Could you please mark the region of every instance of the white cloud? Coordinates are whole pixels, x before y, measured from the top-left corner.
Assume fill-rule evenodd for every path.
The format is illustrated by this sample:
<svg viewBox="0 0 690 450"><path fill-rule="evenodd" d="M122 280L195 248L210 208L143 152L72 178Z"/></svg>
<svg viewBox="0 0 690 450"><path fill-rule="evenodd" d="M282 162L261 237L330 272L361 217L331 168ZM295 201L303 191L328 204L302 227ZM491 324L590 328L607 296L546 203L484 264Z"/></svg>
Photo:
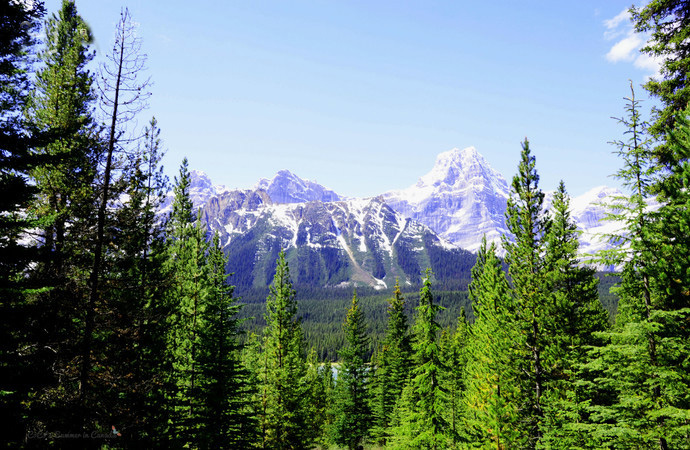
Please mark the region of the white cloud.
<svg viewBox="0 0 690 450"><path fill-rule="evenodd" d="M609 31L612 31L618 28L621 23L629 24L631 15L628 9L626 8L613 18L604 21L604 24Z"/></svg>
<svg viewBox="0 0 690 450"><path fill-rule="evenodd" d="M613 46L606 55L607 60L611 62L626 61L633 61L640 48L644 43L641 37L637 34L630 32L626 37L620 40L615 44Z"/></svg>
<svg viewBox="0 0 690 450"><path fill-rule="evenodd" d="M662 59L651 56L647 54L641 54L634 60L634 66L640 69L657 74L660 72L661 65Z"/></svg>
<svg viewBox="0 0 690 450"><path fill-rule="evenodd" d="M614 17L602 22L605 27L604 38L607 40L615 40L615 42L606 55L606 59L610 62L614 63L621 62L627 62L632 63L635 68L645 72L647 78L659 74L661 64L661 60L648 55L640 53L640 49L646 44L649 37L647 34L636 33L630 20L631 16L629 10L625 9Z"/></svg>

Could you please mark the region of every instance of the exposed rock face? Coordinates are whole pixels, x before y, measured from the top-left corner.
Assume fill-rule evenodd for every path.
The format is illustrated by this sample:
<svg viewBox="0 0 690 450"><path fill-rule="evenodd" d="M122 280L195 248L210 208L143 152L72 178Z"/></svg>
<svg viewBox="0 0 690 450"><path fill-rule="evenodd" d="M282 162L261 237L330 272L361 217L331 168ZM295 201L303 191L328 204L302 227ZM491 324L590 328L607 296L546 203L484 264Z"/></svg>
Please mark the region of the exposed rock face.
<svg viewBox="0 0 690 450"><path fill-rule="evenodd" d="M280 171L271 179L261 179L252 190L229 190L222 186L215 186L204 172L191 171L190 195L196 208L202 208L202 218L212 232L219 232L225 251L230 257L228 271L236 274L232 282L243 287L264 286L271 281L277 255L281 248L286 249L296 282L322 286L363 284L383 288L392 285L398 277L401 283L418 284L422 270L430 266L442 280L464 277L460 272L469 270L475 258L463 249L477 252L484 234L490 242L501 243L501 236L507 234L505 212L510 190L506 181L472 146L461 150L456 148L438 155L434 167L413 186L369 199L347 199L314 182L302 179L287 170ZM621 194L619 190L601 186L571 200L571 216L580 231L580 253L592 253L611 246L599 235L618 231L620 224L603 221L607 210L605 204ZM548 211L554 194L546 192L544 207ZM170 192L161 213L170 211L172 196Z"/></svg>
<svg viewBox="0 0 690 450"><path fill-rule="evenodd" d="M432 170L420 179L418 183L404 190L387 192L383 197L395 210L428 226L444 238L462 248L475 251L479 248L482 237L486 234L488 241L500 242L500 236L507 232L505 225L506 202L509 194L509 188L503 176L492 168L473 146L461 150L455 149L439 154Z"/></svg>
<svg viewBox="0 0 690 450"><path fill-rule="evenodd" d="M254 188L257 189L262 189L266 191L272 200L276 203L299 203L312 201L329 202L343 200L340 196L333 191L315 182L308 180L304 180L287 170L281 170L271 179L261 179Z"/></svg>
<svg viewBox="0 0 690 450"><path fill-rule="evenodd" d="M388 206L381 197L332 202L313 202L280 204L273 201L264 190L228 191L211 199L202 210L202 220L207 223L212 232L218 232L225 250L231 257L227 270L236 274L232 281L241 287L262 286L270 283L278 253L281 248L287 250L289 263L297 270L292 274L296 283L323 286L350 285L364 284L378 288L385 288L393 285L398 278L401 283L417 284L424 269L444 261L443 255L467 260L466 264L459 264L457 269L471 267L474 256L444 242L429 228L412 220L404 218Z"/></svg>

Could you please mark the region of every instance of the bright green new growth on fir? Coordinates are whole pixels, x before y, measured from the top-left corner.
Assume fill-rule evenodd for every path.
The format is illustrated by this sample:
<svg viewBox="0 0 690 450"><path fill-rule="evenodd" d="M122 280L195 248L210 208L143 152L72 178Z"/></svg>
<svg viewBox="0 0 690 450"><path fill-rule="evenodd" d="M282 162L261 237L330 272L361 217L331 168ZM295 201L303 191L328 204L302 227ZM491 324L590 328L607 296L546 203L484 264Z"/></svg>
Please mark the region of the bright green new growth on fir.
<svg viewBox="0 0 690 450"><path fill-rule="evenodd" d="M509 285L499 259L496 255L496 247L493 243L488 247L484 237L477 258L477 262L472 271L472 281L469 288L475 320L470 328L466 353L467 363L465 370L465 381L466 391L464 400L466 411L465 421L467 428L464 433L468 442L472 442L483 447L500 449L512 447L517 440L519 427L518 418L518 387L514 384L518 376L513 361L513 346L517 339L516 330L511 322L512 298Z"/></svg>

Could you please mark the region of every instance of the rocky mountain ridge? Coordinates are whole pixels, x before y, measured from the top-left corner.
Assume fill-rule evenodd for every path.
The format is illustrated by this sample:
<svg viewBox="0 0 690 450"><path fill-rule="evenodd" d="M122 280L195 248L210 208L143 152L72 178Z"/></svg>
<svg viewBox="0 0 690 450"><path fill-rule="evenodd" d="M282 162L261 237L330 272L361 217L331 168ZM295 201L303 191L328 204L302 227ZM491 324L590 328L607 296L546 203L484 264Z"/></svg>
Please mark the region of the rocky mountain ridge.
<svg viewBox="0 0 690 450"><path fill-rule="evenodd" d="M235 273L234 282L244 286L264 286L270 282L277 254L281 248L287 249L288 259L297 271L296 280L300 283L322 286L361 284L382 288L390 287L398 277L403 283L419 283L421 270L430 267L449 280L463 275L453 272L453 264L463 274L473 263L471 253L479 248L482 236L500 244L501 236L507 233L505 213L510 190L506 180L473 146L463 149L456 148L439 154L432 169L413 186L366 199L348 199L315 182L303 179L287 170L281 170L272 179L261 179L252 189L232 190L216 185L201 171L192 171L191 197L195 207L201 208L202 218L212 232L219 232L226 253L232 257L227 270ZM603 232L610 232L618 228L616 223L602 221L606 214L605 202L622 194L616 189L601 186L571 200L571 215L581 232L581 253L592 253L608 246L597 236ZM550 205L553 193L546 193L545 209Z"/></svg>

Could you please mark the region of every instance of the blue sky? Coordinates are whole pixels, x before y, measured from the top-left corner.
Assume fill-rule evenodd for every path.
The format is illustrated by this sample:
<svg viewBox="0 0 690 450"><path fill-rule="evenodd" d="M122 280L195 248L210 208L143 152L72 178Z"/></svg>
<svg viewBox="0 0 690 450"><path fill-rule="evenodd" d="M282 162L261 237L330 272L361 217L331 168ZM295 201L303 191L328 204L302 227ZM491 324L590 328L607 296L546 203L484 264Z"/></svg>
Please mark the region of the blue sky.
<svg viewBox="0 0 690 450"><path fill-rule="evenodd" d="M609 141L621 138L625 130L610 117L621 117L631 78L639 98L647 99L640 85L654 70L654 64L635 52L645 39L632 33L624 12L630 0L585 0L577 2L511 1L285 1L77 0L77 8L95 33L97 53L109 50L121 7L127 6L138 25L153 84L150 107L138 117L143 126L154 114L158 120L167 151L166 172L173 176L185 155L193 168L206 171L215 183L240 188L252 187L260 177L272 177L279 169L289 169L301 177L314 180L346 196L369 196L409 186L431 169L437 154L455 147L473 146L509 180L516 171L522 139L529 137L544 190L553 190L561 178L572 195L578 195L597 185L618 185L610 176L619 166ZM47 0L48 12L57 11L60 0Z"/></svg>

